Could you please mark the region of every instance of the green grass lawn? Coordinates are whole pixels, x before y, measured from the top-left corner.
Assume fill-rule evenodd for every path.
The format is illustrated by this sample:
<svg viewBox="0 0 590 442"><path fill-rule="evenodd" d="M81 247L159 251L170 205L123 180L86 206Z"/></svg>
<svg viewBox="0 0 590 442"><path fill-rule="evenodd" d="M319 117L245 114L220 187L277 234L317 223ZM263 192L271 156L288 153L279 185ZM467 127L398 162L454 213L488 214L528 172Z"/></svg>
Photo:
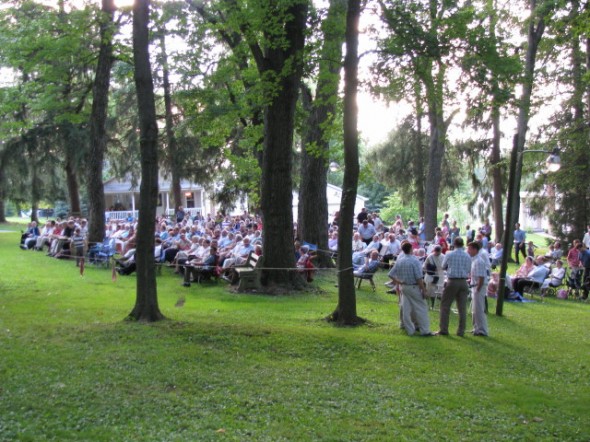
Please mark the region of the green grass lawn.
<svg viewBox="0 0 590 442"><path fill-rule="evenodd" d="M18 233L0 233L0 441L34 441L397 441L479 440L590 441L589 323L590 305L549 299L542 303L505 304L505 317L489 316L491 337L408 337L399 329L397 300L384 290L385 272L378 274L378 290L375 295L365 283L358 293L358 313L370 321L366 327L338 328L321 320L336 307L335 274L326 273L316 279L314 293L276 297L228 292L224 283L182 288L180 279L165 269L157 281L161 310L169 320L151 325L123 322L134 304L134 277L120 277L113 283L110 271L89 266L82 278L73 263L47 258L46 254L18 249ZM438 323L435 311L430 313L434 331ZM456 315L451 320L451 331L456 327ZM182 307L175 306L180 298L186 299Z"/></svg>

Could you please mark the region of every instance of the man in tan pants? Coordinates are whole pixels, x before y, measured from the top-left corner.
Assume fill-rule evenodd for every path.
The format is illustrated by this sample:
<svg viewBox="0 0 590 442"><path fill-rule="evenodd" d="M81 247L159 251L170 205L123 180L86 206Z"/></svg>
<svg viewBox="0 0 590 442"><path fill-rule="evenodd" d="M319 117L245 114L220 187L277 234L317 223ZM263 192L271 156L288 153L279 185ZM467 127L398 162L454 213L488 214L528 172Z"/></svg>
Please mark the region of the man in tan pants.
<svg viewBox="0 0 590 442"><path fill-rule="evenodd" d="M456 301L459 314L459 325L457 331L458 336L464 336L466 323L466 315L467 299L469 292L469 288L467 280L471 270L471 258L464 249L464 243L462 238L458 237L454 239L454 250L446 254L443 263L443 267L447 272L447 282L443 291L440 310L440 319L438 335L449 335L448 329L450 310L453 301Z"/></svg>
<svg viewBox="0 0 590 442"><path fill-rule="evenodd" d="M485 312L485 300L489 276L489 271L483 256L479 252L481 247L478 242L473 242L468 244L467 252L472 258L471 272L472 302L472 308L473 336L488 336L487 318Z"/></svg>

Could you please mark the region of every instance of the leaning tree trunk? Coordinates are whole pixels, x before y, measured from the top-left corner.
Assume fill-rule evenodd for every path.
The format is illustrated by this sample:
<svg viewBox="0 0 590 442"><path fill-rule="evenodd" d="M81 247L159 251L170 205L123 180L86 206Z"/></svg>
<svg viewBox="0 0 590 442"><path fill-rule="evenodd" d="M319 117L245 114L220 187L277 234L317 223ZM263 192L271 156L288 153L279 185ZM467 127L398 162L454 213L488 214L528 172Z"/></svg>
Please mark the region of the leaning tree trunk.
<svg viewBox="0 0 590 442"><path fill-rule="evenodd" d="M149 57L149 38L148 33L149 11L149 0L136 0L133 11L133 34L134 74L137 96L140 129L141 175L139 219L137 234L136 257L137 275L136 304L129 315L130 319L147 322L153 322L164 318L158 305L154 257L154 225L156 214L158 191L158 155L157 148L158 130L156 118L153 83Z"/></svg>
<svg viewBox="0 0 590 442"><path fill-rule="evenodd" d="M88 160L87 189L89 205L89 223L88 240L90 244L102 242L105 234L105 201L103 179L103 166L107 143L106 124L108 109L108 96L110 80L110 74L113 61L113 46L112 41L114 29L113 23L115 7L114 0L102 0L100 32L101 40L95 78L93 88L93 99L90 122L90 143Z"/></svg>
<svg viewBox="0 0 590 442"><path fill-rule="evenodd" d="M338 245L338 303L336 308L329 319L343 325L354 325L363 321L357 316L356 303L356 296L352 265L352 243L354 208L356 198L359 172L358 135L358 110L357 101L358 79L358 27L360 15L360 0L349 0L348 5L346 23L346 54L344 62L344 71L345 75L344 86L344 156L345 164L343 188L343 192L340 209L340 221Z"/></svg>

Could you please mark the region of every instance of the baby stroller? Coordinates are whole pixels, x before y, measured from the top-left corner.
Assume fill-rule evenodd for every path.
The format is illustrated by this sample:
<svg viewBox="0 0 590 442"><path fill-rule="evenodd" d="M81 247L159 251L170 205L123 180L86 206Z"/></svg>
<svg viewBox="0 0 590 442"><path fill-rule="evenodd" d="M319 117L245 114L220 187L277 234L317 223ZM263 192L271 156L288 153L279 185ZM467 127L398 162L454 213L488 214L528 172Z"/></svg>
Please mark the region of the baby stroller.
<svg viewBox="0 0 590 442"><path fill-rule="evenodd" d="M569 299L570 295L573 299L579 299L582 294L582 281L583 269L576 268L574 269L570 269L568 276L567 274L566 284L568 288L567 293Z"/></svg>

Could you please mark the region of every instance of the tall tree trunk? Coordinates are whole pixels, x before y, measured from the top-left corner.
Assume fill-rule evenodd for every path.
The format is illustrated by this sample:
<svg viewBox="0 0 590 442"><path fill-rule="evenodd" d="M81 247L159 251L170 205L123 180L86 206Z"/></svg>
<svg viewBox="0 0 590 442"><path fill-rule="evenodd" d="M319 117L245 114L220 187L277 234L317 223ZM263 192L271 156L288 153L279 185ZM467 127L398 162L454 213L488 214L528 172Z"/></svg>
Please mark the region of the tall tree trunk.
<svg viewBox="0 0 590 442"><path fill-rule="evenodd" d="M24 136L24 142L27 150L28 158L31 170L31 182L30 186L31 190L31 221L35 221L38 222L37 212L39 207L39 202L41 198L41 183L38 174L38 160L37 156L38 154L37 150L39 149L38 141L35 134Z"/></svg>
<svg viewBox="0 0 590 442"><path fill-rule="evenodd" d="M129 315L130 319L147 322L157 321L164 318L159 309L157 295L157 287L154 258L154 226L156 214L158 191L158 154L157 147L158 131L155 106L153 82L149 57L149 37L148 33L149 11L149 0L136 0L133 9L133 33L134 75L137 95L140 130L141 168L140 203L136 253L137 277L136 300L135 306Z"/></svg>
<svg viewBox="0 0 590 442"><path fill-rule="evenodd" d="M414 143L416 155L414 156L416 164L416 179L415 183L416 193L416 197L418 204L419 216L423 218L425 210L425 203L424 166L424 148L422 142L422 120L424 113L421 94L422 90L419 82L416 82L415 94L416 106L416 127Z"/></svg>
<svg viewBox="0 0 590 442"><path fill-rule="evenodd" d="M500 142L501 138L500 123L500 110L496 104L493 104L492 109L492 128L493 132L491 158L491 162L493 185L493 211L496 236L495 237L497 241L501 240L504 234L503 221L503 203L502 199L503 193L502 178L501 159Z"/></svg>
<svg viewBox="0 0 590 442"><path fill-rule="evenodd" d="M340 209L340 221L338 245L338 304L330 319L342 325L355 325L362 321L357 316L355 287L352 266L352 244L354 208L357 192L359 170L358 147L358 107L357 102L358 80L358 28L361 9L359 0L349 0L346 21L346 54L344 62L344 153L345 168L344 173L343 192Z"/></svg>
<svg viewBox="0 0 590 442"><path fill-rule="evenodd" d="M513 227L518 220L520 204L520 184L522 173L523 157L530 114L531 99L534 82L534 73L538 47L545 29L545 18L552 11L548 8L537 8L537 0L529 0L531 16L528 27L527 39L528 43L525 64L522 93L518 106L519 110L516 135L514 135L511 156L511 167L507 200L506 220L503 245L504 251L499 278L499 287L496 310L497 316L502 316L506 274L508 257L511 251L513 240Z"/></svg>
<svg viewBox="0 0 590 442"><path fill-rule="evenodd" d="M177 141L174 132L174 128L172 104L171 89L169 75L168 59L165 40L165 28L163 27L160 37L160 43L163 74L163 84L165 111L165 122L167 146L167 153L169 161L170 171L172 177L171 182L173 201L175 212L182 204L181 181L181 168L179 163L180 159L178 154Z"/></svg>
<svg viewBox="0 0 590 442"><path fill-rule="evenodd" d="M493 198L493 211L495 230L495 240L500 241L503 237L504 232L503 219L503 193L500 144L501 140L500 121L500 90L497 78L495 72L492 72L492 102L491 111L492 133L492 145L491 158ZM498 19L497 9L495 4L495 0L488 0L487 8L490 13L489 28L489 34L493 41L497 41L496 35L496 31Z"/></svg>
<svg viewBox="0 0 590 442"><path fill-rule="evenodd" d="M327 248L328 238L327 229L328 213L326 189L327 185L327 143L323 143L323 131L321 130L319 109L313 105L310 89L303 84L301 92L303 106L308 113L301 159L301 169L298 210L298 235L300 239L317 245L319 250L316 264L320 267L329 267L331 263L329 255L324 252Z"/></svg>
<svg viewBox="0 0 590 442"><path fill-rule="evenodd" d="M307 2L299 1L288 6L287 15L290 19L285 23L285 37L281 41L287 42L288 47L276 44L266 50L263 58L257 61L262 77L271 74L277 77L276 96L264 110L265 135L263 157L261 196L261 206L264 228L264 246L265 264L282 270L272 270L265 273L265 280L269 283L281 286L297 286L303 281L298 273L288 270L294 268L293 220L292 209L292 190L293 138L295 109L303 68L304 33L308 6Z"/></svg>
<svg viewBox="0 0 590 442"><path fill-rule="evenodd" d="M38 176L38 166L33 159L32 173L31 184L31 221L39 222L38 218L38 214L39 204L41 192L41 184L40 180Z"/></svg>
<svg viewBox="0 0 590 442"><path fill-rule="evenodd" d="M438 223L437 218L438 201L442 174L442 164L445 151L446 125L443 114L443 85L445 74L445 68L439 62L438 71L433 77L433 71L427 72L427 79L425 83L428 107L428 116L430 128L430 140L428 156L428 170L425 185L425 208L424 212L425 224L425 234L427 240L434 238L434 230Z"/></svg>
<svg viewBox="0 0 590 442"><path fill-rule="evenodd" d="M571 102L573 109L574 119L569 137L568 150L574 150L568 153L567 162L582 165L589 165L588 140L589 128L586 117L585 100L590 97L589 88L584 79L590 69L590 65L584 66L585 61L590 61L590 53L585 54L581 44L580 38L575 35L570 37L571 41L571 72L573 87ZM572 205L574 210L570 213L571 217L568 221L572 228L572 234L576 233L575 238L583 237L589 220L588 204L589 204L587 183L583 180L574 186L569 185L566 194L562 195L563 201L572 200L577 201ZM579 1L572 1L571 20L574 24L579 21L582 14ZM555 190L551 186L547 196L553 200L553 212L555 208ZM588 1L585 5L586 13L590 12ZM584 176L588 176L579 168L577 172ZM590 46L584 45L586 51L590 51ZM569 173L568 168L564 168L563 173ZM561 181L556 180L558 186ZM571 161L574 156L575 162Z"/></svg>
<svg viewBox="0 0 590 442"><path fill-rule="evenodd" d="M8 157L4 142L0 142L0 223L5 223L6 221L5 205L6 195L6 177L5 168L7 167L7 163Z"/></svg>
<svg viewBox="0 0 590 442"><path fill-rule="evenodd" d="M70 203L70 214L73 216L81 216L81 209L79 193L79 186L77 174L77 166L70 152L70 146L66 146L66 162L65 167L66 177L66 181Z"/></svg>
<svg viewBox="0 0 590 442"><path fill-rule="evenodd" d="M522 94L518 106L519 112L516 136L514 140L517 153L515 192L515 198L513 198L513 204L512 211L514 218L510 224L504 227L510 232L514 224L518 219L520 203L520 196L519 198L523 161L523 152L525 148L526 138L530 116L531 99L534 82L534 74L537 54L539 44L545 29L545 20L547 12L542 8L537 7L537 0L530 0L531 19L529 23L528 34L527 40L528 44L525 63Z"/></svg>
<svg viewBox="0 0 590 442"><path fill-rule="evenodd" d="M298 231L301 239L318 245L319 252L315 264L319 267L333 267L333 262L328 251L328 205L326 192L329 155L329 135L336 111L336 98L338 94L345 23L346 5L340 0L331 0L327 16L322 25L323 35L323 43L321 59L319 67L316 99L312 101L311 91L306 86L302 86L302 100L304 107L308 113L302 153L298 218Z"/></svg>
<svg viewBox="0 0 590 442"><path fill-rule="evenodd" d="M297 84L293 82L282 81L279 95L265 112L265 136L262 174L261 205L264 229L264 247L265 263L269 266L280 269L293 269L295 264L294 257L292 199L292 150L295 104L297 96ZM266 281L280 285L289 284L296 280L297 274L288 270L272 270L265 277Z"/></svg>
<svg viewBox="0 0 590 442"><path fill-rule="evenodd" d="M113 61L113 47L112 43L114 28L113 24L115 7L114 0L102 0L100 27L100 34L101 40L95 78L93 88L93 100L90 121L90 143L88 160L87 185L87 190L89 205L89 223L88 240L91 245L103 241L105 233L105 201L103 179L103 164L107 145L106 122L108 110L108 98L111 68Z"/></svg>

